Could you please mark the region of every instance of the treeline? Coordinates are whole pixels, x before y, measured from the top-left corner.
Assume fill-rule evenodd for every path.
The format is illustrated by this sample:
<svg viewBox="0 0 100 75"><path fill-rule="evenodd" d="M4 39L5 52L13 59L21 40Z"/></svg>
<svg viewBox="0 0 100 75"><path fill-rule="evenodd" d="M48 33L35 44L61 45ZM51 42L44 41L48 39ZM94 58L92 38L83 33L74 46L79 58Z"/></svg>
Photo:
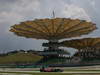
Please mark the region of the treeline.
<svg viewBox="0 0 100 75"><path fill-rule="evenodd" d="M33 53L38 55L40 51L41 52L42 51L30 50L13 50L15 51L11 51L6 53L0 53L0 56L6 56L11 54L22 53Z"/></svg>

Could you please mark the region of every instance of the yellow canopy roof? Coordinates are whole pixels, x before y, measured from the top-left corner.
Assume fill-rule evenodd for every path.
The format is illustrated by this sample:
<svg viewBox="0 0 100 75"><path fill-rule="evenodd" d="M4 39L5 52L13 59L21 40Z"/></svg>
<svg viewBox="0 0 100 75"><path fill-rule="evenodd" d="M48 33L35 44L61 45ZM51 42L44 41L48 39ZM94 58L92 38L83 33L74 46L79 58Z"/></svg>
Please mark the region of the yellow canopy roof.
<svg viewBox="0 0 100 75"><path fill-rule="evenodd" d="M65 41L61 42L62 46L75 48L78 49L83 49L88 47L93 48L97 47L99 45L100 47L100 38L86 38L82 39L78 39Z"/></svg>
<svg viewBox="0 0 100 75"><path fill-rule="evenodd" d="M75 37L90 33L92 31L96 29L95 23L94 25L92 22L88 22L84 20L75 19L63 18L57 18L51 19L45 18L47 19L37 19L30 21L21 22L20 24L15 24L13 27L12 25L10 31L15 33L16 35L28 38L32 38L41 39L51 40L55 39L58 40L66 38Z"/></svg>

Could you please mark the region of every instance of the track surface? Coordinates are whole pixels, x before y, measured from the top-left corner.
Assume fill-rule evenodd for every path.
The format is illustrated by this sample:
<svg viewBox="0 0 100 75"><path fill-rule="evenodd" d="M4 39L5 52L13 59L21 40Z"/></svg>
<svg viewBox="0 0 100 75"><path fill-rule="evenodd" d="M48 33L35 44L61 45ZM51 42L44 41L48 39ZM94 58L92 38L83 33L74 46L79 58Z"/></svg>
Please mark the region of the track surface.
<svg viewBox="0 0 100 75"><path fill-rule="evenodd" d="M74 72L72 71L68 72L70 71L66 71L62 72L58 72L61 73L66 73L70 74L68 73L75 74L80 74L78 73L84 74L91 73L96 74L100 74L100 71L95 71L97 72L93 71L91 71L87 72L89 71L83 71L85 72L81 71ZM3 72L12 72L13 74L13 72L26 73L42 73L44 72L36 71L0 71ZM57 72L48 72L51 73L59 73Z"/></svg>
<svg viewBox="0 0 100 75"><path fill-rule="evenodd" d="M100 74L100 66L90 66L92 67L87 66L85 67L67 67L63 68L65 67L61 68L62 69L66 70L63 72L59 72L60 73L64 73L77 74L81 74L79 73L84 74L90 73L93 74ZM13 72L11 73L17 72L22 73L21 75L32 75L27 73L43 73L39 71L39 68L35 69L37 68L0 68L0 72L1 72L4 73L6 73L4 74L2 74L0 73L0 75L19 75L21 74L6 74L7 72ZM54 73L59 73L57 72L53 72ZM49 73L53 73L51 72L49 72ZM26 73L26 74L22 74L24 73ZM60 67L59 66L59 68L60 68ZM93 71L92 72L92 70L93 70Z"/></svg>

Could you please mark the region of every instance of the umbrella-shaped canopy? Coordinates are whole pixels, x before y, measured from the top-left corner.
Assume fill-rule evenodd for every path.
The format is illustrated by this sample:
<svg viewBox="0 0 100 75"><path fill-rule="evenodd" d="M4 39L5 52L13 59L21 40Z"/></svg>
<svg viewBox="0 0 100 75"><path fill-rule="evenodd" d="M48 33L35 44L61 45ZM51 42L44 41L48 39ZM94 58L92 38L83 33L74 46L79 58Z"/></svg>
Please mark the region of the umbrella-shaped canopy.
<svg viewBox="0 0 100 75"><path fill-rule="evenodd" d="M45 18L47 19L37 19L30 21L21 22L20 24L15 24L13 27L12 25L10 31L15 33L16 35L28 38L44 39L49 40L58 40L66 38L75 37L81 36L81 35L90 33L92 31L96 29L95 23L94 25L92 22L88 22L84 20L75 19L63 18L55 18L51 19Z"/></svg>
<svg viewBox="0 0 100 75"><path fill-rule="evenodd" d="M78 39L65 41L61 42L62 46L75 48L81 50L79 49L84 49L88 47L89 48L95 48L99 45L100 47L100 38L85 38L83 39Z"/></svg>
<svg viewBox="0 0 100 75"><path fill-rule="evenodd" d="M94 46L95 49L100 50L100 42L98 43Z"/></svg>

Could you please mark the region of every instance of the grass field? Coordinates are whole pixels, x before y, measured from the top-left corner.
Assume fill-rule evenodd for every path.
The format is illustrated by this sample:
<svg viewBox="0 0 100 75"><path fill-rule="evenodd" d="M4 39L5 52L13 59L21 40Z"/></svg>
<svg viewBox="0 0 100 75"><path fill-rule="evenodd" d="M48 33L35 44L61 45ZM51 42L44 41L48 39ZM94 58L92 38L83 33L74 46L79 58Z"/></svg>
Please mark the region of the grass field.
<svg viewBox="0 0 100 75"><path fill-rule="evenodd" d="M53 73L55 72L50 73L46 72L47 73L42 72L44 73L26 73L22 72L24 73L12 72L0 72L0 75L100 75L100 74L94 73L84 73L86 74L82 73L74 73L76 74L72 73L73 74L69 73Z"/></svg>
<svg viewBox="0 0 100 75"><path fill-rule="evenodd" d="M13 75L15 74L15 75L25 75L26 74L26 75L73 75L73 74L63 74L63 73L8 73L10 75L10 74L13 74ZM1 73L0 74L2 74L2 73L4 74L3 72ZM7 73L7 72L6 73Z"/></svg>
<svg viewBox="0 0 100 75"><path fill-rule="evenodd" d="M39 56L32 53L14 53L16 54L11 54L4 56L0 56L0 60L3 60L1 61L0 62L0 64L4 64L15 63L32 63L37 61L41 59L42 57L43 56Z"/></svg>

